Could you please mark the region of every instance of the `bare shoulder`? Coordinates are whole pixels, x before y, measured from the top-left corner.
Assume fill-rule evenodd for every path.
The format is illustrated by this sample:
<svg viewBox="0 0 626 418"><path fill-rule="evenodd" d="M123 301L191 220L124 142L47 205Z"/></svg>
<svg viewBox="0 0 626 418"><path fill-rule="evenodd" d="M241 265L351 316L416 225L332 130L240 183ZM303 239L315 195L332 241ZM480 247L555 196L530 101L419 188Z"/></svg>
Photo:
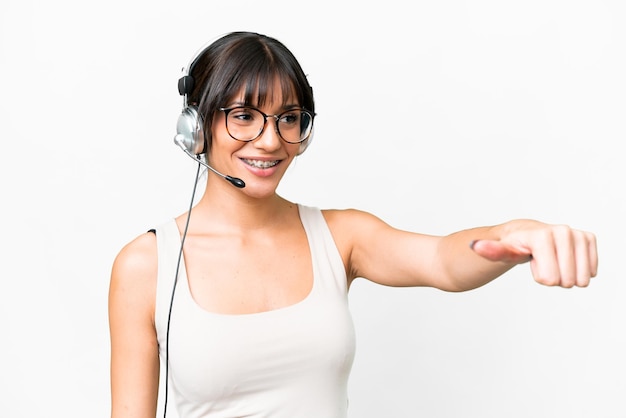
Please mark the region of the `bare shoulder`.
<svg viewBox="0 0 626 418"><path fill-rule="evenodd" d="M139 236L123 247L114 260L111 274L110 291L110 302L123 301L134 304L136 308L142 307L147 308L153 308L156 294L157 260L156 236L152 233L146 233Z"/></svg>
<svg viewBox="0 0 626 418"><path fill-rule="evenodd" d="M157 264L157 259L156 236L152 233L144 233L125 245L118 254L115 259L113 265L113 273L122 273L123 277L129 275L133 276L138 275L143 277L147 273L156 272Z"/></svg>
<svg viewBox="0 0 626 418"><path fill-rule="evenodd" d="M359 265L360 263L359 258L364 253L363 249L377 242L380 237L382 232L390 227L377 217L367 212L355 209L343 209L339 210L333 209L321 211L327 223L334 241L342 257L349 281L351 281L361 274Z"/></svg>
<svg viewBox="0 0 626 418"><path fill-rule="evenodd" d="M329 209L322 211L323 215L333 234L341 235L346 234L351 235L361 233L369 234L374 229L389 226L379 218L372 214L361 210L353 209Z"/></svg>

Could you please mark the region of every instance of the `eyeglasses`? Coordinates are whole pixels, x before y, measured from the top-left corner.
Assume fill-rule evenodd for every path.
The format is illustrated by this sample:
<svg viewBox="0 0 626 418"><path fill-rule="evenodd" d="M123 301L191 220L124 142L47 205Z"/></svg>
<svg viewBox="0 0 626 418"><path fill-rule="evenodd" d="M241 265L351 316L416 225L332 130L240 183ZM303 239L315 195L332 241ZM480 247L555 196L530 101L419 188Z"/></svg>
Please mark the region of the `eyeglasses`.
<svg viewBox="0 0 626 418"><path fill-rule="evenodd" d="M288 143L295 144L303 142L310 136L313 125L313 114L306 110L297 108L288 110L278 115L268 115L253 107L241 106L229 108L220 108L219 110L224 112L225 116L225 122L227 131L232 138L239 141L247 142L252 141L260 137L265 128L268 118L275 118L276 128L278 134L281 139Z"/></svg>

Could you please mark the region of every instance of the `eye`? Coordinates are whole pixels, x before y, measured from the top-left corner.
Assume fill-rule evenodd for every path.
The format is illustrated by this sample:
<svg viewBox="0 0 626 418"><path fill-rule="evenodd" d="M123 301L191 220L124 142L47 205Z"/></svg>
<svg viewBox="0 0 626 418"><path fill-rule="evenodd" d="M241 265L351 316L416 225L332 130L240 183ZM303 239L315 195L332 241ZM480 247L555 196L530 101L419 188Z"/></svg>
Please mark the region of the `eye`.
<svg viewBox="0 0 626 418"><path fill-rule="evenodd" d="M236 108L232 110L229 114L229 118L230 120L239 124L249 124L262 117L262 115L257 111L253 109L241 107L242 108Z"/></svg>
<svg viewBox="0 0 626 418"><path fill-rule="evenodd" d="M296 125L300 117L299 116L299 112L297 111L290 111L284 113L280 115L280 120L278 121L282 124L287 125Z"/></svg>

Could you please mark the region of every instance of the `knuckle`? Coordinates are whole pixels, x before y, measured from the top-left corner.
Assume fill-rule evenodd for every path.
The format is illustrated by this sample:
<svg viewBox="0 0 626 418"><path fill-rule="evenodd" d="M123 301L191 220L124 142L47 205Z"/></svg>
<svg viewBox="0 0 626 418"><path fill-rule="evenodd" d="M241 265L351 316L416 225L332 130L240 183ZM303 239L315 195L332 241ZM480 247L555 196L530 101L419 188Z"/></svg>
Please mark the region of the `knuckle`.
<svg viewBox="0 0 626 418"><path fill-rule="evenodd" d="M573 231L569 226L565 225L554 225L552 229L553 236L557 239L571 239L573 236Z"/></svg>
<svg viewBox="0 0 626 418"><path fill-rule="evenodd" d="M544 276L540 276L536 278L536 282L545 286L549 286L551 287L558 286L560 282L560 279L556 277Z"/></svg>

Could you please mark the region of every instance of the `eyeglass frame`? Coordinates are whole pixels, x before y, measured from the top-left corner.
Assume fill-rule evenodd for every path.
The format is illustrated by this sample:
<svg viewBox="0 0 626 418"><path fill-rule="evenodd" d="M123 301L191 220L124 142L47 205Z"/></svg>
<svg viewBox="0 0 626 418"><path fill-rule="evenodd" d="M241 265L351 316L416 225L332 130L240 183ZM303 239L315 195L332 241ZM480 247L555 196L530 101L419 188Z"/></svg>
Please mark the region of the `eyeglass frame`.
<svg viewBox="0 0 626 418"><path fill-rule="evenodd" d="M277 132L280 139L289 144L300 144L306 141L311 136L315 114L303 108L291 108L279 114L266 114L256 107L250 106L235 106L230 108L222 107L218 108L218 110L224 112L225 117L224 121L227 132L232 139L242 142L251 142L259 138L263 133L267 124L267 120L271 117L275 119L276 132ZM263 116L264 120L263 126L257 135L253 139L244 140L236 138L231 134L228 128L228 114L235 109L250 109L258 112ZM297 142L292 142L285 139L280 132L278 125L281 116L294 110L303 112L309 114L311 118L311 127L308 135Z"/></svg>

